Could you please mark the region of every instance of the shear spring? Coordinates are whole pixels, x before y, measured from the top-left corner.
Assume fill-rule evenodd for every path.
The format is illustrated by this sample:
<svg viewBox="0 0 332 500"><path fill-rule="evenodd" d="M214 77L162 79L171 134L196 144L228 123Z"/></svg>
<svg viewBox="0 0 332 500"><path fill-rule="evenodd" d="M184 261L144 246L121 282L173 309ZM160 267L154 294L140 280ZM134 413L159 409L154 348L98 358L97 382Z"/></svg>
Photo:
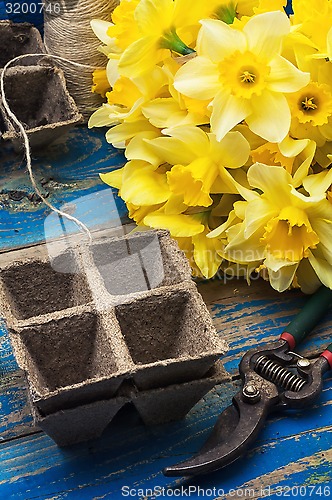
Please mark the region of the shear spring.
<svg viewBox="0 0 332 500"><path fill-rule="evenodd" d="M254 368L256 372L264 377L271 382L275 383L281 387L285 390L289 390L294 392L298 392L302 389L305 384L305 380L293 373L289 370L272 360L263 355L262 355L257 358Z"/></svg>

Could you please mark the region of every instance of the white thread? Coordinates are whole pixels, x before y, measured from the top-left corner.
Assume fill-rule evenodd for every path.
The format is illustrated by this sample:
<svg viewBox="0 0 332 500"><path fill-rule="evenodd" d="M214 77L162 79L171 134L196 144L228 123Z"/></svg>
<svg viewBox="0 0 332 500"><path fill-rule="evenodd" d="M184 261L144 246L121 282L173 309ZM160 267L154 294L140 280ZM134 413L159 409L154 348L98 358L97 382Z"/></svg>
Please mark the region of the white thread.
<svg viewBox="0 0 332 500"><path fill-rule="evenodd" d="M47 206L54 212L63 217L73 222L83 231L88 235L90 244L92 240L91 233L87 226L78 219L77 218L58 209L45 198L38 187L32 170L31 152L29 139L23 125L12 111L6 98L4 83L4 78L7 68L13 63L24 58L40 56L53 58L56 59L64 59L62 57L41 53L35 54L26 54L18 56L9 61L4 67L0 77L0 83L2 102L5 109L8 115L18 127L23 137L27 167L30 179L33 187L38 195L44 203ZM79 67L89 67L91 66L69 61L65 59L66 61Z"/></svg>
<svg viewBox="0 0 332 500"><path fill-rule="evenodd" d="M91 29L90 21L95 18L110 21L112 12L119 1L115 0L61 0L61 12L54 12L49 8L44 8L44 44L48 54L65 57L70 62L86 63L94 67L106 67L107 57L97 50L101 43ZM64 61L59 65L64 72L69 92L74 99L85 120L101 105L103 101L100 95L91 92L92 80L92 72L85 70L78 72L73 69L72 65Z"/></svg>

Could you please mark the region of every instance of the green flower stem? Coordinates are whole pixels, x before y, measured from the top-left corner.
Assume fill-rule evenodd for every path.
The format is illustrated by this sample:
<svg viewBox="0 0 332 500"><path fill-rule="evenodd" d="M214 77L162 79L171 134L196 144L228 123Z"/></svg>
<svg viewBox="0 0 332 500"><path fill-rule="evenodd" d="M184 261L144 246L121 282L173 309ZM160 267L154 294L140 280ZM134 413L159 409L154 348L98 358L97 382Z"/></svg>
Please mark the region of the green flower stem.
<svg viewBox="0 0 332 500"><path fill-rule="evenodd" d="M227 24L231 24L233 23L235 18L236 18L236 6L234 3L230 3L230 4L219 7L215 12L218 19L226 23Z"/></svg>
<svg viewBox="0 0 332 500"><path fill-rule="evenodd" d="M175 30L175 29L170 30L172 31L167 32L166 31L160 41L161 47L164 48L168 49L182 55L187 55L195 52L195 50L194 50L189 47L180 39Z"/></svg>

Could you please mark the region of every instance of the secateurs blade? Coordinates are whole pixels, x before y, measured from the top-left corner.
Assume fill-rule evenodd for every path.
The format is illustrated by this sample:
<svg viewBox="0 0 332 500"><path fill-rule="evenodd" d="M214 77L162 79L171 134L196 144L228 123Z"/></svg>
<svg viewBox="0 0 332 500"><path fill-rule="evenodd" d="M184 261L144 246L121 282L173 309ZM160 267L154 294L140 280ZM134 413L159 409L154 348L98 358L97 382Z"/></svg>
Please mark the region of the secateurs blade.
<svg viewBox="0 0 332 500"><path fill-rule="evenodd" d="M294 347L301 342L327 312L332 305L332 290L323 286L309 299L301 312L297 315L280 336L279 340L249 351L245 354L240 363L239 370L242 381L242 388L233 398L232 404L219 416L210 436L200 451L193 458L172 466L166 467L162 472L167 476L193 476L215 471L230 464L243 455L255 440L264 424L266 417L274 410L291 408L295 409L305 407L313 402L319 395L322 389L322 379L324 374L332 368L332 344L315 360L306 359L293 352Z"/></svg>

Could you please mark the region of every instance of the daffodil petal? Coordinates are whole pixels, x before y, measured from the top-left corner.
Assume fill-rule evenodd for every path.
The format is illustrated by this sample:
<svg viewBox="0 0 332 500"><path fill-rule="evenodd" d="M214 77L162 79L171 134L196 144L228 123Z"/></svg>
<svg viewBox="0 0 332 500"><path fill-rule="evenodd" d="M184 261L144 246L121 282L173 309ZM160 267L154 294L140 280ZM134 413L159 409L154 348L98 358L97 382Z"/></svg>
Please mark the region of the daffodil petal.
<svg viewBox="0 0 332 500"><path fill-rule="evenodd" d="M182 195L178 196L179 195L170 194L169 198L163 207L163 212L167 215L171 215L182 214L188 207L184 204Z"/></svg>
<svg viewBox="0 0 332 500"><path fill-rule="evenodd" d="M158 98L151 101L142 106L142 112L147 119L155 126L161 128L176 126L182 122L186 118L188 113L184 110L181 110L177 102L172 98Z"/></svg>
<svg viewBox="0 0 332 500"><path fill-rule="evenodd" d="M291 184L292 180L291 176L284 168L275 166L269 166L256 163L249 168L248 173L248 179L251 186L259 189L263 192L266 199L276 207L282 208L289 205L290 203Z"/></svg>
<svg viewBox="0 0 332 500"><path fill-rule="evenodd" d="M214 62L218 62L234 52L236 49L242 52L246 50L247 44L245 35L240 31L232 28L219 20L208 19L210 20L201 20L202 27L199 32L197 42L197 51L200 56L202 55L207 57Z"/></svg>
<svg viewBox="0 0 332 500"><path fill-rule="evenodd" d="M255 54L268 60L269 60L280 51L282 38L290 32L290 22L286 14L280 11L273 12L268 12L254 16L247 22L242 31L246 34L248 42L248 49L255 53Z"/></svg>
<svg viewBox="0 0 332 500"><path fill-rule="evenodd" d="M247 124L252 131L264 139L273 143L279 143L286 137L289 131L291 120L291 115L288 103L284 95L264 90L260 96L252 96L251 102L252 112L246 119Z"/></svg>
<svg viewBox="0 0 332 500"><path fill-rule="evenodd" d="M246 226L244 232L244 236L249 239L254 233L260 229L263 231L265 226L270 219L274 217L278 214L278 210L272 205L271 206L270 200L265 200L260 197L248 204L245 214L246 220Z"/></svg>
<svg viewBox="0 0 332 500"><path fill-rule="evenodd" d="M114 145L130 139L136 135L144 130L147 131L155 131L156 129L146 120L139 120L131 122L125 122L121 124L115 126L109 129L106 134L106 141Z"/></svg>
<svg viewBox="0 0 332 500"><path fill-rule="evenodd" d="M221 141L213 141L213 136L210 135L212 146L215 150L224 166L228 168L238 168L245 164L248 159L250 151L250 146L247 140L243 136L240 132L235 131L227 133Z"/></svg>
<svg viewBox="0 0 332 500"><path fill-rule="evenodd" d="M332 267L332 244L331 246L332 238L332 218L330 213L330 219L324 219L317 218L313 219L311 223L313 229L316 233L320 240L319 247L322 254ZM332 212L332 206L331 208L331 214Z"/></svg>
<svg viewBox="0 0 332 500"><path fill-rule="evenodd" d="M281 292L287 290L291 285L298 267L298 263L294 264L287 263L287 264L275 271L268 265L272 263L267 263L267 259L264 262L268 270L269 280L271 285L276 291Z"/></svg>
<svg viewBox="0 0 332 500"><path fill-rule="evenodd" d="M283 92L288 93L297 91L308 84L310 80L310 73L305 73L296 68L293 64L281 56L277 55L270 63L271 71L267 78L268 85L266 86L271 90L277 92Z"/></svg>
<svg viewBox="0 0 332 500"><path fill-rule="evenodd" d="M102 41L105 45L109 44L112 39L107 35L107 31L110 26L113 26L113 23L103 20L98 19L95 19L91 20L90 25L94 33L100 41Z"/></svg>
<svg viewBox="0 0 332 500"><path fill-rule="evenodd" d="M325 170L319 173L314 174L307 177L303 180L303 185L307 192L312 196L318 195L326 192L332 183L332 169L328 169L330 170Z"/></svg>
<svg viewBox="0 0 332 500"><path fill-rule="evenodd" d="M160 132L156 130L154 131L146 131L136 134L130 141L126 148L125 155L128 160L139 160L146 161L156 166L160 164L159 158L152 150L149 146L146 141L158 137Z"/></svg>
<svg viewBox="0 0 332 500"><path fill-rule="evenodd" d="M159 47L158 42L159 38L152 36L146 36L146 37L139 39L131 44L122 54L119 61L118 68L120 75L130 78L134 78L139 76L143 73L146 73L152 69L156 60Z"/></svg>
<svg viewBox="0 0 332 500"><path fill-rule="evenodd" d="M115 189L120 189L122 185L123 174L124 166L123 168L117 169L113 171L106 173L100 173L99 175L102 181L112 187L117 188Z"/></svg>
<svg viewBox="0 0 332 500"><path fill-rule="evenodd" d="M207 238L205 232L204 232L192 237L192 239L194 246L194 259L197 265L205 278L211 278L215 275L218 270L223 259L218 253L216 247L222 247L221 243L217 240L213 239L212 240Z"/></svg>
<svg viewBox="0 0 332 500"><path fill-rule="evenodd" d="M135 19L138 24L140 31L145 35L154 34L158 34L163 31L162 27L166 28L171 25L174 8L174 2L171 0L141 0L135 10Z"/></svg>
<svg viewBox="0 0 332 500"><path fill-rule="evenodd" d="M176 90L189 97L190 97L202 100L208 100L213 99L216 94L220 89L220 84L217 66L211 62L208 58L202 57L197 57L191 60L190 60L179 69L175 76L174 82L174 86Z"/></svg>
<svg viewBox="0 0 332 500"><path fill-rule="evenodd" d="M150 214L144 218L144 223L149 226L155 228L168 229L173 237L191 237L203 232L205 227L196 219L192 216L180 214L181 215L168 215L161 213L153 212L155 213Z"/></svg>
<svg viewBox="0 0 332 500"><path fill-rule="evenodd" d="M332 58L332 28L330 28L327 35L327 54L330 61Z"/></svg>
<svg viewBox="0 0 332 500"><path fill-rule="evenodd" d="M164 162L171 164L179 164L186 165L190 163L195 157L195 156L186 144L176 138L170 137L158 137L147 142L154 153L157 156Z"/></svg>
<svg viewBox="0 0 332 500"><path fill-rule="evenodd" d="M110 126L114 124L114 119L113 121L110 117L112 110L111 106L107 104L104 104L94 112L90 117L88 123L88 128Z"/></svg>
<svg viewBox="0 0 332 500"><path fill-rule="evenodd" d="M174 138L176 138L184 144L186 148L192 152L193 156L206 156L208 150L210 146L209 141L209 137L201 128L192 126L185 126L181 127L177 127L172 129L164 129L163 132L166 136L168 134Z"/></svg>
<svg viewBox="0 0 332 500"><path fill-rule="evenodd" d="M227 235L229 242L225 249L225 257L229 260L233 262L246 263L260 261L264 256L264 245L260 243L260 238L255 235L249 238L245 238L244 231L245 227L243 223L241 223L230 227L227 231Z"/></svg>
<svg viewBox="0 0 332 500"><path fill-rule="evenodd" d="M290 158L298 155L307 147L310 142L310 140L308 139L304 139L300 140L294 139L289 136L287 136L283 141L279 143L278 147L283 156L289 157Z"/></svg>
<svg viewBox="0 0 332 500"><path fill-rule="evenodd" d="M119 74L118 67L118 59L109 59L108 64L107 62L106 70L107 78L111 86L113 87L120 76Z"/></svg>
<svg viewBox="0 0 332 500"><path fill-rule="evenodd" d="M314 255L314 252L311 252L308 258L309 261L318 277L322 284L326 286L327 287L332 289L332 279L331 264L329 263L324 259L318 257Z"/></svg>
<svg viewBox="0 0 332 500"><path fill-rule="evenodd" d="M230 130L248 116L252 111L250 103L245 99L236 97L225 91L219 91L215 97L211 104L212 109L211 120L211 128L215 135L218 141L221 141Z"/></svg>
<svg viewBox="0 0 332 500"><path fill-rule="evenodd" d="M168 198L170 193L165 174L160 174L156 172L154 167L143 162L134 160L127 163L124 167L121 190L121 197L126 201L138 206L145 206L157 204L165 202Z"/></svg>
<svg viewBox="0 0 332 500"><path fill-rule="evenodd" d="M296 273L297 280L300 287L302 291L306 294L312 294L321 286L321 282L317 276L308 259L303 259L300 263Z"/></svg>

